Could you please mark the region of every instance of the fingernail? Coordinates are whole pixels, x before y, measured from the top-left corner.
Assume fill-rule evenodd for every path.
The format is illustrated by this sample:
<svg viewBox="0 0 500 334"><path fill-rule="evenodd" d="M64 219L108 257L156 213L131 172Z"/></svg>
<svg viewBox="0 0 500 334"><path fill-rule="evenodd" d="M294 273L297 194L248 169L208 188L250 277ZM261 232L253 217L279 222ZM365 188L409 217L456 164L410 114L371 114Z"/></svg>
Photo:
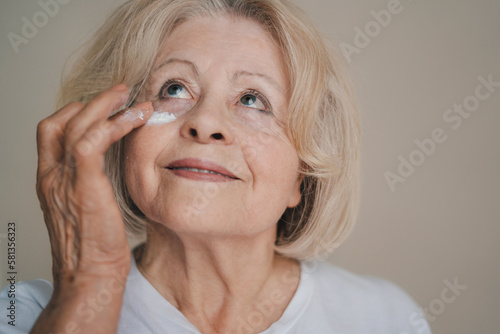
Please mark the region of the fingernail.
<svg viewBox="0 0 500 334"><path fill-rule="evenodd" d="M150 102L145 102L140 104L134 107L137 108L141 109L141 110L146 112L152 110L153 108L152 103Z"/></svg>
<svg viewBox="0 0 500 334"><path fill-rule="evenodd" d="M119 92L127 90L127 86L125 84L121 83L122 84L119 84L111 88L110 91Z"/></svg>

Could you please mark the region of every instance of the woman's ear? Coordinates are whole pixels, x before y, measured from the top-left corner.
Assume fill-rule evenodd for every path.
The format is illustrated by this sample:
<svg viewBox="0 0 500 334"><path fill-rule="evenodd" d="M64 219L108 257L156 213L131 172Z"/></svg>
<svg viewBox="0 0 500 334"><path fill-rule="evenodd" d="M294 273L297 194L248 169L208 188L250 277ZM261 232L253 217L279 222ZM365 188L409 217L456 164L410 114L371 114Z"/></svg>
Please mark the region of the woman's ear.
<svg viewBox="0 0 500 334"><path fill-rule="evenodd" d="M291 208L295 207L300 203L301 199L301 191L300 193L301 184L304 178L304 174L299 172L298 176L293 187L287 208Z"/></svg>

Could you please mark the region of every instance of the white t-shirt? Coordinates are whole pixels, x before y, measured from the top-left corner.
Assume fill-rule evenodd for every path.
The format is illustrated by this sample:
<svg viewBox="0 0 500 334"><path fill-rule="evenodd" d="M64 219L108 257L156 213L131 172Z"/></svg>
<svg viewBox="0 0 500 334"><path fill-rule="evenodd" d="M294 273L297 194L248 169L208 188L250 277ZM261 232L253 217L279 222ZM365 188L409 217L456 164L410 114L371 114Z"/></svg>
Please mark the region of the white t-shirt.
<svg viewBox="0 0 500 334"><path fill-rule="evenodd" d="M428 324L415 302L398 286L388 281L376 277L356 275L326 262L302 261L300 281L295 294L279 320L260 334L329 334L333 333L346 334L366 334L370 333L391 334L431 334ZM118 333L128 334L149 333L165 333L186 334L201 333L198 329L185 318L183 314L164 298L160 294L139 271L132 255L132 265L127 281L119 323ZM46 280L39 279L30 281L18 282L15 289L15 326L9 325L10 303L9 292L10 286L5 287L0 294L0 333L7 334L28 333L52 295L53 285ZM268 302L263 302L247 319L241 318L236 333L249 333L249 329L258 324L263 314L273 307L273 298L278 298L279 294L270 297Z"/></svg>

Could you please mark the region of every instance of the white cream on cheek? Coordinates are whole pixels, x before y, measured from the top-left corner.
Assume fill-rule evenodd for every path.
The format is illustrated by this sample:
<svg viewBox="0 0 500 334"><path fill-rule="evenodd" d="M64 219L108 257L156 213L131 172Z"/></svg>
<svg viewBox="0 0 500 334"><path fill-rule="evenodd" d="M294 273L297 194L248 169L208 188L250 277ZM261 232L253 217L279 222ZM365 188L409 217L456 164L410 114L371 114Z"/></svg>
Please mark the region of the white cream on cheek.
<svg viewBox="0 0 500 334"><path fill-rule="evenodd" d="M154 111L152 115L148 121L147 120L146 125L160 125L172 122L172 121L176 120L176 118L173 114L167 113L169 112Z"/></svg>

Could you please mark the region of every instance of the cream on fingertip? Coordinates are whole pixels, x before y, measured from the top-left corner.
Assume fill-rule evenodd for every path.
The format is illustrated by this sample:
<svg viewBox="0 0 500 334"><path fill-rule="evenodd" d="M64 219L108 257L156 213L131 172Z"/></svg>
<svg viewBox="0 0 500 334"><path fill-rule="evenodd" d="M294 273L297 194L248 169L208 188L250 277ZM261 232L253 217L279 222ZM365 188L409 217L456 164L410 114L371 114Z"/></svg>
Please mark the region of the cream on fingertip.
<svg viewBox="0 0 500 334"><path fill-rule="evenodd" d="M126 110L121 116L121 120L122 119L125 121L130 122L134 121L138 119L144 120L144 115L143 111L139 108L134 108Z"/></svg>

